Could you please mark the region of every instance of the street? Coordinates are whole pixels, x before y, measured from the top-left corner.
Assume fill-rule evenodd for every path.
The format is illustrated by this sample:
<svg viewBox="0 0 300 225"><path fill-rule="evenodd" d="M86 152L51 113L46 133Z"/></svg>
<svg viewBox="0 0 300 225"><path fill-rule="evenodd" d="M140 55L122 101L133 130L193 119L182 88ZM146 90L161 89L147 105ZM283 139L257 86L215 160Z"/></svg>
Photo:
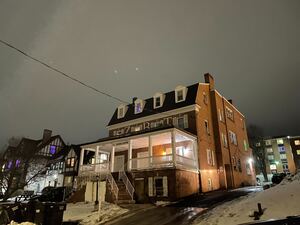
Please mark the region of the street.
<svg viewBox="0 0 300 225"><path fill-rule="evenodd" d="M259 188L249 187L247 188L243 188L231 191L218 191L200 195L196 197L190 198L185 199L174 204L169 205L164 207L158 207L145 211L141 211L131 216L119 219L115 221L107 222L106 225L137 225L135 224L144 225L153 225L151 224L162 225L191 224L196 217L220 204L248 194L252 192L256 192L262 190Z"/></svg>

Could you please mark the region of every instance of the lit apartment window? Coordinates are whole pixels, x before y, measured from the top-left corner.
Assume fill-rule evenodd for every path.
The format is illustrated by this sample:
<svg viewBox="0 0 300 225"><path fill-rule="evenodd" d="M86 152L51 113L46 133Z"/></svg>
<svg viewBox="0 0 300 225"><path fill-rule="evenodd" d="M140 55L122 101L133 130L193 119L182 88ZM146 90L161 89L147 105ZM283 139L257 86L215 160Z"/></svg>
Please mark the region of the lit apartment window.
<svg viewBox="0 0 300 225"><path fill-rule="evenodd" d="M128 106L122 105L121 104L118 108L117 117L119 119L124 117L126 113L127 107Z"/></svg>
<svg viewBox="0 0 300 225"><path fill-rule="evenodd" d="M225 133L221 133L221 134L223 145L226 149L228 146L227 136L225 135L223 134Z"/></svg>
<svg viewBox="0 0 300 225"><path fill-rule="evenodd" d="M283 139L277 139L277 144L279 145L283 145L284 143Z"/></svg>
<svg viewBox="0 0 300 225"><path fill-rule="evenodd" d="M277 169L276 164L271 164L270 166L270 170L276 170Z"/></svg>
<svg viewBox="0 0 300 225"><path fill-rule="evenodd" d="M144 105L144 101L140 99L137 99L135 102L135 114L141 113L143 111Z"/></svg>
<svg viewBox="0 0 300 225"><path fill-rule="evenodd" d="M300 155L300 149L296 151L298 156L299 155Z"/></svg>
<svg viewBox="0 0 300 225"><path fill-rule="evenodd" d="M207 149L207 161L208 165L213 165L213 160L212 151L209 149Z"/></svg>
<svg viewBox="0 0 300 225"><path fill-rule="evenodd" d="M237 145L237 137L235 133L231 131L229 131L230 141L232 144Z"/></svg>
<svg viewBox="0 0 300 225"><path fill-rule="evenodd" d="M271 148L266 148L267 153L273 153L273 149Z"/></svg>
<svg viewBox="0 0 300 225"><path fill-rule="evenodd" d="M230 108L226 107L225 109L226 117L233 121L234 121L234 114L232 110Z"/></svg>
<svg viewBox="0 0 300 225"><path fill-rule="evenodd" d="M270 161L274 160L274 155L268 155L268 160Z"/></svg>
<svg viewBox="0 0 300 225"><path fill-rule="evenodd" d="M296 140L295 139L294 144L298 146L299 144L300 146L300 140Z"/></svg>
<svg viewBox="0 0 300 225"><path fill-rule="evenodd" d="M154 103L153 101L154 110L155 109L161 107L162 107L164 98L164 95L160 93L156 93L153 98Z"/></svg>
<svg viewBox="0 0 300 225"><path fill-rule="evenodd" d="M185 101L186 98L187 88L182 86L179 86L175 88L175 101L176 103L180 102Z"/></svg>
<svg viewBox="0 0 300 225"><path fill-rule="evenodd" d="M287 159L287 158L286 154L280 154L280 159Z"/></svg>
<svg viewBox="0 0 300 225"><path fill-rule="evenodd" d="M218 109L219 119L221 122L224 122L224 116L223 111L220 110L222 109Z"/></svg>
<svg viewBox="0 0 300 225"><path fill-rule="evenodd" d="M246 140L244 138L243 144L244 142L244 150L247 151L248 151L248 144Z"/></svg>
<svg viewBox="0 0 300 225"><path fill-rule="evenodd" d="M205 129L206 133L209 135L210 135L209 126L209 124L207 120L204 121Z"/></svg>

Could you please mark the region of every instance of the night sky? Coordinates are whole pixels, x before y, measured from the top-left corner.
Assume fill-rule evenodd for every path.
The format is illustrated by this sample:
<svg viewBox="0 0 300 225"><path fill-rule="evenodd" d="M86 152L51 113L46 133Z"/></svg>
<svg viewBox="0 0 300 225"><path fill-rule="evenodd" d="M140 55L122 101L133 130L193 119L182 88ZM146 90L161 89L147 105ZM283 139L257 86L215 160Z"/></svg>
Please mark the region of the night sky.
<svg viewBox="0 0 300 225"><path fill-rule="evenodd" d="M186 85L204 81L203 74L208 72L214 75L217 89L227 98L232 98L239 110L245 114L249 124L255 124L262 127L266 135L300 135L300 0L279 1L275 0L222 1L180 0L84 0L44 0L0 0L0 38L77 78L126 101L131 101L132 97L148 98L158 91L165 92L172 90L179 84ZM119 103L79 85L38 64L0 43L0 148L12 136L24 136L37 139L42 137L43 128L51 129L56 134L61 134L66 142L77 143L92 141L107 135L106 125Z"/></svg>

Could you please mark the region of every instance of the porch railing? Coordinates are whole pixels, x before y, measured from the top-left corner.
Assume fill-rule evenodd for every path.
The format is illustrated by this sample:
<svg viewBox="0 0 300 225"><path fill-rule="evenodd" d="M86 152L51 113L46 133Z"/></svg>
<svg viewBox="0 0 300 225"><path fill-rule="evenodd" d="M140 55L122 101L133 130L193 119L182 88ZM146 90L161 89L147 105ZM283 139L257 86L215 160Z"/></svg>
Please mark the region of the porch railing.
<svg viewBox="0 0 300 225"><path fill-rule="evenodd" d="M110 185L112 193L115 195L116 200L118 200L118 197L119 189L116 182L111 173L108 173L107 176L107 178L106 178L108 182Z"/></svg>
<svg viewBox="0 0 300 225"><path fill-rule="evenodd" d="M135 190L128 177L127 176L125 171L119 171L119 180L122 180L125 185L126 189L131 197L132 201L133 199Z"/></svg>
<svg viewBox="0 0 300 225"><path fill-rule="evenodd" d="M79 174L94 173L102 173L104 174L110 172L110 169L108 161L107 163L88 164L82 165L80 166L79 170Z"/></svg>

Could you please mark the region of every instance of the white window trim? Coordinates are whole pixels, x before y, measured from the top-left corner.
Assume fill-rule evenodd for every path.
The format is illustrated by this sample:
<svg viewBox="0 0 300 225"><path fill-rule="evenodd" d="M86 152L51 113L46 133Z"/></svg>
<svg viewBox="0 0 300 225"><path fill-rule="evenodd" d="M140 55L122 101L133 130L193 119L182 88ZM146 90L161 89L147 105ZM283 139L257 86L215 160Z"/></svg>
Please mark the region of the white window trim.
<svg viewBox="0 0 300 225"><path fill-rule="evenodd" d="M141 99L137 99L134 103L134 110L135 114L137 114L142 113L144 109L145 101ZM141 111L139 112L137 112L137 107L135 107L139 104L141 104Z"/></svg>
<svg viewBox="0 0 300 225"><path fill-rule="evenodd" d="M125 105L121 105L118 107L117 114L117 118L119 119L124 118L127 111L127 108L129 108ZM120 115L120 110L123 109L123 115Z"/></svg>
<svg viewBox="0 0 300 225"><path fill-rule="evenodd" d="M153 97L153 107L154 109L162 107L164 103L164 100L165 96L161 93L156 93ZM160 98L160 105L158 106L156 106L156 99L159 98Z"/></svg>
<svg viewBox="0 0 300 225"><path fill-rule="evenodd" d="M187 90L187 88L183 86L177 86L175 89L175 103L177 103L182 102L186 100ZM181 91L183 92L183 98L182 100L178 100L178 92Z"/></svg>

